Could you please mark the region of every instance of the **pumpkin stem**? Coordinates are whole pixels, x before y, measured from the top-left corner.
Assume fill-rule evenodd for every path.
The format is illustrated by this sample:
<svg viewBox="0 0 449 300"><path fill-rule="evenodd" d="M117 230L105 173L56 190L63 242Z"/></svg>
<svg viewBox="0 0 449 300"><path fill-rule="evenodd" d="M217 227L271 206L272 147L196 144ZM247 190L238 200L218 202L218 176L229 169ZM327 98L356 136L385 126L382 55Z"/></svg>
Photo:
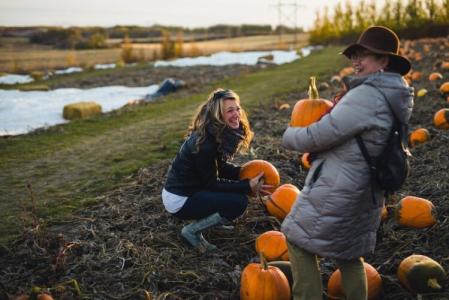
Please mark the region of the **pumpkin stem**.
<svg viewBox="0 0 449 300"><path fill-rule="evenodd" d="M263 270L267 270L268 268L267 262L264 256L263 251L261 251L259 252L260 262L261 266Z"/></svg>
<svg viewBox="0 0 449 300"><path fill-rule="evenodd" d="M309 86L308 95L309 99L318 99L319 97L318 88L317 90L316 83L316 78L317 77L311 76L309 80Z"/></svg>
<svg viewBox="0 0 449 300"><path fill-rule="evenodd" d="M443 288L441 286L438 282L436 278L431 278L429 279L428 279L427 283L428 287L429 287L433 289L439 289Z"/></svg>

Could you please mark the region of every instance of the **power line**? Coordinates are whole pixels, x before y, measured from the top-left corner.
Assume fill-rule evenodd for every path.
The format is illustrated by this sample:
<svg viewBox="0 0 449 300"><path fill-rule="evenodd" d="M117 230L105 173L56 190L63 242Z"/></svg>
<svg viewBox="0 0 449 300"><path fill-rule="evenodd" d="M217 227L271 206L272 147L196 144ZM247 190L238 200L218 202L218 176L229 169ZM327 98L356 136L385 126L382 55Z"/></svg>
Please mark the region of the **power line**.
<svg viewBox="0 0 449 300"><path fill-rule="evenodd" d="M282 43L283 35L283 27L289 27L288 24L293 27L295 31L294 40L295 46L297 43L298 19L298 8L306 6L296 3L299 1L289 2L282 2L282 0L279 0L277 4L273 5L277 10L278 16L279 38L279 43Z"/></svg>

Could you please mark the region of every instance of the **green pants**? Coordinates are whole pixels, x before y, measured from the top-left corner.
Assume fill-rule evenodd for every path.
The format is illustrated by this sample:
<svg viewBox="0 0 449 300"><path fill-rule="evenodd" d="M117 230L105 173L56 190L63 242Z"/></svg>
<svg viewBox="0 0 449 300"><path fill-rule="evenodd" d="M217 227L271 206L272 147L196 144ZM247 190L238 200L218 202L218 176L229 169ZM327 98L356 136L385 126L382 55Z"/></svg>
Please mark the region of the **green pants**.
<svg viewBox="0 0 449 300"><path fill-rule="evenodd" d="M296 300L323 300L323 288L319 265L316 255L296 246L289 242L287 242L293 278L294 282L293 287L293 298ZM362 258L348 260L336 260L337 264L340 269L342 276L342 286L347 300L360 300L367 299L367 287L366 276Z"/></svg>

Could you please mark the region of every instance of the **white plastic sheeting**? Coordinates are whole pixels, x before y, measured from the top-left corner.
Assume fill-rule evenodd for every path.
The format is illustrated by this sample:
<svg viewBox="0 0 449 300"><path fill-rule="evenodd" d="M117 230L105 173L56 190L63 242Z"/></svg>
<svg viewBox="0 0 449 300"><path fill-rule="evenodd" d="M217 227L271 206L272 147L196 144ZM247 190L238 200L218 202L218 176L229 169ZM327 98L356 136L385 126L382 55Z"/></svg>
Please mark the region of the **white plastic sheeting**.
<svg viewBox="0 0 449 300"><path fill-rule="evenodd" d="M0 77L0 84L17 84L28 83L33 81L33 78L29 75L9 74L1 76Z"/></svg>
<svg viewBox="0 0 449 300"><path fill-rule="evenodd" d="M130 101L144 98L146 94L151 94L156 92L158 85L152 85L147 87L132 87L116 86L102 87L84 90L67 88L48 91L31 91L27 92L15 90L0 90L0 136L23 134L39 128L46 127L67 122L63 119L62 114L64 105L82 101L93 101L101 105L104 113L121 107Z"/></svg>
<svg viewBox="0 0 449 300"><path fill-rule="evenodd" d="M215 53L209 56L202 56L190 58L181 58L169 61L156 61L154 65L156 67L172 66L181 67L185 67L199 65L209 65L220 66L233 64L256 65L260 57L269 55L273 55L273 64L282 64L291 62L299 58L298 52L294 50L290 51L275 51L261 51L239 52L221 52ZM301 55L305 56L309 55L313 47L306 47L301 50Z"/></svg>

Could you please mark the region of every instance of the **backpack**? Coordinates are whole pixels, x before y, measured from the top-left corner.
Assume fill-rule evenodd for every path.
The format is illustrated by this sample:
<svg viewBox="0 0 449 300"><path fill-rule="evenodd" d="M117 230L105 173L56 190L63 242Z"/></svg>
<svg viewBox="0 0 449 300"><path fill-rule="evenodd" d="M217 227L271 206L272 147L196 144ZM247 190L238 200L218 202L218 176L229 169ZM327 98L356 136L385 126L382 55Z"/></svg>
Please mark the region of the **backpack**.
<svg viewBox="0 0 449 300"><path fill-rule="evenodd" d="M361 151L370 169L371 181L371 188L373 201L375 204L374 186L378 186L385 191L385 195L387 196L398 190L404 183L409 174L410 168L409 158L411 155L407 147L408 125L403 123L397 118L392 109L390 104L386 98L385 94L379 89L374 87L379 90L387 102L393 114L394 119L392 128L389 135L386 146L378 156L374 158L370 157L365 145L360 135L356 135L356 140Z"/></svg>

